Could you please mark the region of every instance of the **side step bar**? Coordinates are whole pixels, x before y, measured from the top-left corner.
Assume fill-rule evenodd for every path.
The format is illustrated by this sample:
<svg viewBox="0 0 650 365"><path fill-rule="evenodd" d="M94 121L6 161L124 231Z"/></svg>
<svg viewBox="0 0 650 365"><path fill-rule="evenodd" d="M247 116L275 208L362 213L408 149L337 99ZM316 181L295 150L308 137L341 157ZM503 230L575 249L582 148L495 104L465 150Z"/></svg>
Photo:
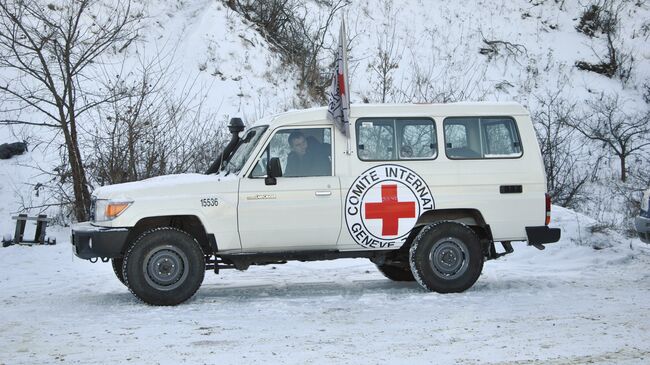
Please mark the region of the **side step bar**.
<svg viewBox="0 0 650 365"><path fill-rule="evenodd" d="M496 248L494 242L491 243L489 249L489 259L496 259L500 257L514 252L514 250L512 246L510 241L504 241L500 242L504 250L504 252L496 252Z"/></svg>

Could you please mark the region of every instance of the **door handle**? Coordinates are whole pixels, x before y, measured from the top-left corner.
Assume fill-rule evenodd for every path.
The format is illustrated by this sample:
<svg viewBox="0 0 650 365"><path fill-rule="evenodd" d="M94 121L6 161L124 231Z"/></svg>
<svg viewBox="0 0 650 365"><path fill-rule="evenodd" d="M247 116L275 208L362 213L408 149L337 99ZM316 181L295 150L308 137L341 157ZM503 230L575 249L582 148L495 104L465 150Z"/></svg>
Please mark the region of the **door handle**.
<svg viewBox="0 0 650 365"><path fill-rule="evenodd" d="M523 191L522 185L503 185L501 186L500 187L500 193L503 194L522 193Z"/></svg>
<svg viewBox="0 0 650 365"><path fill-rule="evenodd" d="M331 196L332 194L332 192L330 191L316 191L315 194L317 196Z"/></svg>

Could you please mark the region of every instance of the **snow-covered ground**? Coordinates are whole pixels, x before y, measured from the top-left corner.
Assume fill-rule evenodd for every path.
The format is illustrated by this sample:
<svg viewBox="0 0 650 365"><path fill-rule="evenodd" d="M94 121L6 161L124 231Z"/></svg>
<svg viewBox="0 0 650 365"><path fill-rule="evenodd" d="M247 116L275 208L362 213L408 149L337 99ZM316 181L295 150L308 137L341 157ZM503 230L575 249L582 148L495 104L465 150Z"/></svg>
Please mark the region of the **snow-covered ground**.
<svg viewBox="0 0 650 365"><path fill-rule="evenodd" d="M473 288L463 293L443 295L425 292L415 283L394 283L383 277L368 260L347 260L254 267L245 272L225 271L218 275L208 273L199 293L187 303L176 307L154 307L139 303L115 277L109 264L94 264L73 258L67 229L52 230L60 242L56 246L4 248L0 252L0 287L2 311L0 318L0 364L75 363L223 364L272 363L299 364L457 363L536 364L645 364L650 362L650 246L612 234L589 234L590 218L554 206L554 220L565 236L542 252L522 244L515 247L515 254L486 263L483 274ZM600 247L607 241L611 247L595 250L592 245Z"/></svg>

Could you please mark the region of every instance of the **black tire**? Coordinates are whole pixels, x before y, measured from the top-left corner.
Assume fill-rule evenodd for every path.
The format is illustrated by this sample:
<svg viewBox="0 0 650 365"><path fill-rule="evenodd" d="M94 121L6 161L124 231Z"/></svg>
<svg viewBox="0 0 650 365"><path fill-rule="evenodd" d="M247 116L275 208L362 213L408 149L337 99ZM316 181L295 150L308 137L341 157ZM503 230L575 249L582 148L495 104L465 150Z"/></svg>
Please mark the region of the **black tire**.
<svg viewBox="0 0 650 365"><path fill-rule="evenodd" d="M424 227L415 239L409 251L409 258L411 269L418 283L425 289L442 293L462 292L469 288L476 282L482 271L484 259L479 239L470 227L456 222L442 221Z"/></svg>
<svg viewBox="0 0 650 365"><path fill-rule="evenodd" d="M145 232L130 246L124 258L123 273L126 285L135 296L144 302L153 305L176 305L186 301L194 295L202 283L205 272L205 259L204 254L199 244L192 236L185 232L172 227L162 227Z"/></svg>
<svg viewBox="0 0 650 365"><path fill-rule="evenodd" d="M403 282L416 281L410 269L408 268L404 268L396 266L388 265L376 265L379 271L387 278L393 281Z"/></svg>
<svg viewBox="0 0 650 365"><path fill-rule="evenodd" d="M111 261L112 267L114 272L116 276L122 284L126 285L125 282L123 274L123 258L112 258Z"/></svg>

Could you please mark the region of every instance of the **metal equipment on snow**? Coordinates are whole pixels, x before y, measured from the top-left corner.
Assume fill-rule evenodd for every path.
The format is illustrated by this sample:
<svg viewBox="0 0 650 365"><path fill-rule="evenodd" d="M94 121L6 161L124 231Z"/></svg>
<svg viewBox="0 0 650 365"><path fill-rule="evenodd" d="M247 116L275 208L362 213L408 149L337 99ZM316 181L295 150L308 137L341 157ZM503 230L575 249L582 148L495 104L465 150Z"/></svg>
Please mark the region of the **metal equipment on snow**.
<svg viewBox="0 0 650 365"><path fill-rule="evenodd" d="M36 217L28 217L27 214L20 214L17 216L13 216L12 219L16 220L16 225L14 237L5 237L2 241L2 246L7 247L13 245L26 245L30 246L35 245L52 245L56 244L56 239L52 238L46 237L46 231L47 223L53 220L44 215L39 215ZM33 240L27 240L24 236L27 221L36 221L36 228Z"/></svg>

